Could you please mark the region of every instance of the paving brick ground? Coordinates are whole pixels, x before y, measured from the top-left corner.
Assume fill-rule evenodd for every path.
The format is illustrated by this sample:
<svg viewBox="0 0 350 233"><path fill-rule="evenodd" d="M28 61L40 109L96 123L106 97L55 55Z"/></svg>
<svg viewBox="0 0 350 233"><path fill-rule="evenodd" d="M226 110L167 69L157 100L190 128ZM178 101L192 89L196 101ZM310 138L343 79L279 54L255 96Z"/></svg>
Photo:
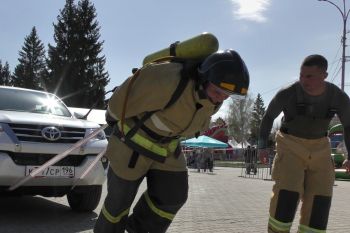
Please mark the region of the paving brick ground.
<svg viewBox="0 0 350 233"><path fill-rule="evenodd" d="M273 181L265 179L269 178L267 170L260 170L257 176L244 177L241 168L232 168L216 167L213 173L199 173L193 169L189 169L189 183L190 187L188 200L184 207L180 210L169 229L168 233L260 233L267 232L267 223L269 202ZM349 204L350 198L350 182L342 181L336 181L334 188L334 195L328 229L329 233L350 233L350 208ZM297 232L299 213L297 213L291 232ZM145 188L145 184L143 184L140 191Z"/></svg>
<svg viewBox="0 0 350 233"><path fill-rule="evenodd" d="M184 232L188 233L197 232L244 233L266 232L267 224L269 200L273 183L274 182L260 179L244 178L241 177L241 169L227 168L216 168L213 174L203 173L198 173L194 170L190 170L190 192L188 202L179 212L168 232ZM350 210L349 202L350 182L342 181L336 181L334 188L334 197L329 222L328 232L335 233L346 233L350 232L349 218ZM297 214L296 219L293 225L292 232L296 232L298 222L299 214Z"/></svg>
<svg viewBox="0 0 350 233"><path fill-rule="evenodd" d="M214 173L197 173L194 169L189 169L189 178L190 188L188 201L175 218L168 231L170 233L265 233L267 224L269 199L273 182L261 179L263 173L259 173L260 179L241 177L241 168L223 168L219 167L214 169ZM102 205L102 201L94 213L76 213L71 211L65 198L44 198L39 196L37 197L9 198L0 198L0 233L91 233L97 217ZM350 205L350 182L342 181L336 181L332 206L329 222L328 233L350 233ZM298 214L293 225L292 232L296 233ZM139 196L146 187L144 182L139 191ZM103 200L106 194L104 188Z"/></svg>

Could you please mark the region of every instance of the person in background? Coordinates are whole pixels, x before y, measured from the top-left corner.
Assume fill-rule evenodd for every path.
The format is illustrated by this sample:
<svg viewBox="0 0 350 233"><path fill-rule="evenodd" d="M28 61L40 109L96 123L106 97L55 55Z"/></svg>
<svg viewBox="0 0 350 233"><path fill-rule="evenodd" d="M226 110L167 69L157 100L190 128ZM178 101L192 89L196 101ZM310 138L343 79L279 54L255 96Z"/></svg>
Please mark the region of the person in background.
<svg viewBox="0 0 350 233"><path fill-rule="evenodd" d="M196 150L195 158L196 164L197 172L200 172L202 167L202 154L200 150L198 150L200 149Z"/></svg>
<svg viewBox="0 0 350 233"><path fill-rule="evenodd" d="M209 171L209 162L211 155L211 153L209 149L208 148L204 148L203 151L202 155L203 159L203 169L205 173L208 169Z"/></svg>
<svg viewBox="0 0 350 233"><path fill-rule="evenodd" d="M249 144L246 149L244 151L244 158L245 162L246 174L250 174L250 173L253 168L254 149L255 148L252 148Z"/></svg>
<svg viewBox="0 0 350 233"><path fill-rule="evenodd" d="M350 101L348 95L332 83L325 81L328 75L327 70L328 62L323 56L315 54L306 57L301 65L299 81L281 90L273 97L261 122L259 139L258 143L259 153L264 152L274 119L282 112L284 113L281 126L276 135L276 153L273 164L272 173L272 178L275 182L269 210L270 216L268 222L268 232L272 233L281 232L290 232L292 224L299 201L302 202L298 233L313 233L326 232L332 196L335 174L330 152L330 141L327 136L327 131L331 120L336 113L344 127L344 135L346 146L349 150L350 144ZM345 168L350 168L349 158L344 163Z"/></svg>
<svg viewBox="0 0 350 233"><path fill-rule="evenodd" d="M213 172L214 164L214 150L210 150L210 153L208 163L208 168L210 172Z"/></svg>

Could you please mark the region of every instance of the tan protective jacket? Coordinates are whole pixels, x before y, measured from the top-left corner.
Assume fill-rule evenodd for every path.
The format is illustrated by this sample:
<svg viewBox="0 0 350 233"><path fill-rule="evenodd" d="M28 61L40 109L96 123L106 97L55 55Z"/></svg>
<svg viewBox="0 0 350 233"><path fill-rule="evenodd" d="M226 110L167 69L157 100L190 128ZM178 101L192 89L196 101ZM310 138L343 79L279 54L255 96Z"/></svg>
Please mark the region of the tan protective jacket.
<svg viewBox="0 0 350 233"><path fill-rule="evenodd" d="M130 88L125 114L125 123L130 127L134 127L134 121L130 118L136 116L140 119L146 112L160 110L155 113L145 122L145 126L159 135L169 137L175 136L192 137L198 132L202 131L208 128L211 116L220 108L212 103L207 98L201 99L195 89L195 85L194 80L190 79L184 91L175 103L166 109L163 109L169 101L173 94L181 78L182 63L168 63L154 64L148 65L142 69L139 75ZM131 79L127 79L115 92L109 101L108 112L113 118L120 120L128 86ZM157 142L140 129L137 133L161 146L167 146L163 144Z"/></svg>

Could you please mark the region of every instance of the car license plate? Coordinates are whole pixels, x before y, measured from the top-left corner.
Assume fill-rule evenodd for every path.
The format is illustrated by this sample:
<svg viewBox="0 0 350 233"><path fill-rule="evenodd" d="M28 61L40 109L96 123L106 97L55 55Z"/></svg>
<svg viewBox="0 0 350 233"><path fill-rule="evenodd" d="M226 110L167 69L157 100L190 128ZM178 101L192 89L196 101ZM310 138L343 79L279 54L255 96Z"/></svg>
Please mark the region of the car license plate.
<svg viewBox="0 0 350 233"><path fill-rule="evenodd" d="M50 166L48 167L36 176L37 177L70 177L70 178L74 177L75 173L74 166ZM40 166L26 166L25 175L29 175L33 170L39 167Z"/></svg>

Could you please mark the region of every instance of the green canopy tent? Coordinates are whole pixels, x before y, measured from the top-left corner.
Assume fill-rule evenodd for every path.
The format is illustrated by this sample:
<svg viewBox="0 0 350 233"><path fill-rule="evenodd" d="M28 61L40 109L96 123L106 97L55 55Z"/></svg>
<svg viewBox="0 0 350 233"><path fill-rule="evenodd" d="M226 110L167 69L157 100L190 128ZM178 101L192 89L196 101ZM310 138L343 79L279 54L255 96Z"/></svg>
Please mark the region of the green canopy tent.
<svg viewBox="0 0 350 233"><path fill-rule="evenodd" d="M203 135L196 138L192 138L181 142L181 145L187 147L195 147L212 148L227 148L228 146L228 144L212 138L204 135Z"/></svg>

